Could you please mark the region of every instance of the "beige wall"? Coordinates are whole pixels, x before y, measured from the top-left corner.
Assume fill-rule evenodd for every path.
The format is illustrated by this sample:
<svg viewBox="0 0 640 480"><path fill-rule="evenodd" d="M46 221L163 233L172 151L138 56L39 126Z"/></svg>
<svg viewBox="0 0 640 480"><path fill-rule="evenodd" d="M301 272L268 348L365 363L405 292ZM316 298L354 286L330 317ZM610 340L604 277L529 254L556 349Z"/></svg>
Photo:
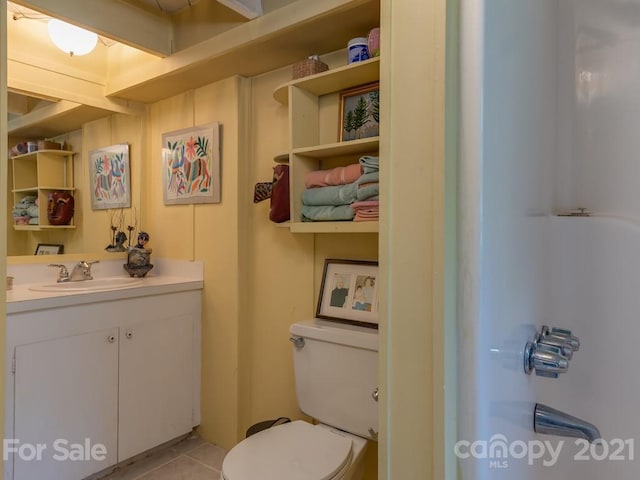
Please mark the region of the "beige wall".
<svg viewBox="0 0 640 480"><path fill-rule="evenodd" d="M445 91L445 33L447 1L442 0L381 0L381 7L381 110L381 200L380 253L383 296L381 302L381 402L382 414L380 465L381 477L385 479L445 479L444 463L445 449L444 391L456 385L446 385L444 374L444 267Z"/></svg>
<svg viewBox="0 0 640 480"><path fill-rule="evenodd" d="M6 284L3 280L0 284L0 331L0 372L5 372L6 307ZM6 132L7 112L7 83L6 68L1 68L0 73L0 132ZM0 185L7 185L7 140L6 135L0 135ZM6 24L0 20L0 65L5 65L7 52L6 48L7 42ZM0 198L0 238L4 238L7 232L7 207L4 203L7 198ZM6 276L6 242L0 242L0 278ZM4 373L0 373L0 410L4 413L4 401L5 395L4 380ZM6 18L6 4L5 0L0 0L0 19ZM0 415L0 432L4 432L4 415ZM0 480L3 478L3 468L0 468Z"/></svg>

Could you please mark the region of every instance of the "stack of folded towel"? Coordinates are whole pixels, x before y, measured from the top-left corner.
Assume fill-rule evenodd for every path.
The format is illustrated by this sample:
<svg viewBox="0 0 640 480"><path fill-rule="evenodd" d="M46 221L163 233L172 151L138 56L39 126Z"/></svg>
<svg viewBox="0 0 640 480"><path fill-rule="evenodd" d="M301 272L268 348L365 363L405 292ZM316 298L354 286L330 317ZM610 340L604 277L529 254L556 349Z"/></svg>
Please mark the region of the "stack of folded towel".
<svg viewBox="0 0 640 480"><path fill-rule="evenodd" d="M360 221L371 220L377 220L377 206L379 190L378 185L379 174L378 169L378 157L366 156L360 158L358 163L329 170L321 170L308 173L305 178L305 186L307 187L302 196L302 221L325 221L356 220ZM376 218L369 218L359 213L352 207L363 201L376 202Z"/></svg>
<svg viewBox="0 0 640 480"><path fill-rule="evenodd" d="M38 214L37 197L33 196L24 196L19 202L15 204L11 214L15 225L37 225L39 222Z"/></svg>

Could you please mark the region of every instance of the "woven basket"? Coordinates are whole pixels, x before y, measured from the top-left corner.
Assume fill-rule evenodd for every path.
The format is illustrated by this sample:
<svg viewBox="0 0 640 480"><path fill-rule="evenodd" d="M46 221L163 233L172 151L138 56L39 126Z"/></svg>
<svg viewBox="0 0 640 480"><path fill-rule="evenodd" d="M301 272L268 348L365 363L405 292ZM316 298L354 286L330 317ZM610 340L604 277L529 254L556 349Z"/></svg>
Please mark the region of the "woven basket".
<svg viewBox="0 0 640 480"><path fill-rule="evenodd" d="M45 140L39 140L38 143L38 150L60 150L63 146L59 143Z"/></svg>
<svg viewBox="0 0 640 480"><path fill-rule="evenodd" d="M328 65L324 63L318 59L314 58L308 58L293 65L293 79L296 79L319 73L323 72L328 70Z"/></svg>

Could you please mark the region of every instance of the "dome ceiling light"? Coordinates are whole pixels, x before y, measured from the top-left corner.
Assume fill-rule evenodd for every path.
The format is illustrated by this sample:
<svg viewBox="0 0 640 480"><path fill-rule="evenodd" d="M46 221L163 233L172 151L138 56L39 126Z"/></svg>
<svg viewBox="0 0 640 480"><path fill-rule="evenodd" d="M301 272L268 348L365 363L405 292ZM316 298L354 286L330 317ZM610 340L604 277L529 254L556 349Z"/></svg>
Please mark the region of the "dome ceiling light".
<svg viewBox="0 0 640 480"><path fill-rule="evenodd" d="M72 56L80 56L88 54L96 47L98 38L97 34L57 19L50 19L48 23L48 32L51 39L58 48Z"/></svg>

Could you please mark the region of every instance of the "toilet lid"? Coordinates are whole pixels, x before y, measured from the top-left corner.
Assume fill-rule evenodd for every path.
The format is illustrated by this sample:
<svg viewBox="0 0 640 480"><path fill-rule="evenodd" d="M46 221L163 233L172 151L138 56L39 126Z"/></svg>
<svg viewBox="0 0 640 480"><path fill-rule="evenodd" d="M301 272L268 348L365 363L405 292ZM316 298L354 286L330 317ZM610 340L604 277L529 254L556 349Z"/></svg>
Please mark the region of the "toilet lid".
<svg viewBox="0 0 640 480"><path fill-rule="evenodd" d="M250 480L267 478L282 480L331 480L351 459L352 440L336 432L301 421L294 421L265 430L251 436L232 448L224 459L222 473L225 480Z"/></svg>

